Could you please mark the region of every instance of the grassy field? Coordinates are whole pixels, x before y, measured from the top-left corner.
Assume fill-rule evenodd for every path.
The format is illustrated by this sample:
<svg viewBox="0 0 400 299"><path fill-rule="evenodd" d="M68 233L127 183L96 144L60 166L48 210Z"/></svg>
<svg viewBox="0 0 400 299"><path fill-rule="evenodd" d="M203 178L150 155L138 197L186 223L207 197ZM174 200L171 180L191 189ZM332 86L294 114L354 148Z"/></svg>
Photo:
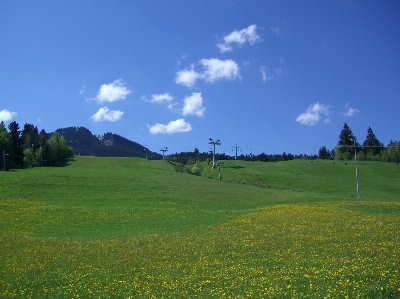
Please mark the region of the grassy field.
<svg viewBox="0 0 400 299"><path fill-rule="evenodd" d="M203 163L203 178L175 172L169 163L135 158L111 158L77 157L64 168L37 168L0 172L0 298L307 298L400 298L400 168L395 163L359 162L361 199L356 194L354 162L310 161L301 160L273 163L226 161L221 168L222 182L218 178L218 171Z"/></svg>

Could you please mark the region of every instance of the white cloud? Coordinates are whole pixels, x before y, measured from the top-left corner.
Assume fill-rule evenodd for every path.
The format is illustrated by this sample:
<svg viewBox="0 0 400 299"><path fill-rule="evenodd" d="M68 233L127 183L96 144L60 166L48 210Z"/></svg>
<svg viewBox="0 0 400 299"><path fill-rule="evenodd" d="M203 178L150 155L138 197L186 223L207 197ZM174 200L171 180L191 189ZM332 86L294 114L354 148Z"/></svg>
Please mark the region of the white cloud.
<svg viewBox="0 0 400 299"><path fill-rule="evenodd" d="M219 43L215 45L220 49L220 51L221 53L233 51L233 48L229 45L223 43Z"/></svg>
<svg viewBox="0 0 400 299"><path fill-rule="evenodd" d="M205 70L201 77L208 82L213 82L222 79L226 79L233 80L237 78L240 78L239 67L235 61L229 59L225 60L221 60L214 58L210 59L200 59L200 63L204 66Z"/></svg>
<svg viewBox="0 0 400 299"><path fill-rule="evenodd" d="M203 117L205 109L202 105L203 104L203 100L201 94L202 93L192 93L192 95L185 98L184 102L184 106L182 110L182 114L185 116L189 114L198 116L199 117Z"/></svg>
<svg viewBox="0 0 400 299"><path fill-rule="evenodd" d="M305 113L300 114L295 120L301 124L311 126L315 125L320 119L322 114L323 115L329 115L329 106L321 104L318 102L308 107ZM329 118L327 118L326 120L325 118L325 123L329 123Z"/></svg>
<svg viewBox="0 0 400 299"><path fill-rule="evenodd" d="M96 99L99 103L108 102L113 102L125 99L126 96L131 93L131 89L130 91L124 84L122 80L123 79L118 79L113 82L109 84L103 84L100 88L98 93L96 97Z"/></svg>
<svg viewBox="0 0 400 299"><path fill-rule="evenodd" d="M223 79L235 80L236 78L240 78L239 68L238 64L234 61L229 59L225 60L221 60L214 58L209 59L202 59L198 62L203 65L204 70L203 73L199 73L194 70L194 65L191 65L191 70L187 69L180 71L178 71L175 80L176 84L180 84L184 85L188 87L193 87L195 84L197 79L202 79L208 82L214 82Z"/></svg>
<svg viewBox="0 0 400 299"><path fill-rule="evenodd" d="M346 117L350 117L354 115L355 113L359 113L360 111L357 109L350 107L349 108L350 103L349 102L343 107L348 110L347 111L342 113L342 115Z"/></svg>
<svg viewBox="0 0 400 299"><path fill-rule="evenodd" d="M12 120L13 118L13 117L17 116L17 113L16 112L12 112L4 109L0 111L0 122L2 121L6 122Z"/></svg>
<svg viewBox="0 0 400 299"><path fill-rule="evenodd" d="M186 86L190 88L191 87L193 87L195 83L198 78L201 78L201 74L200 74L193 70L194 66L192 64L190 70L187 69L180 71L177 72L177 75L175 79L176 84L181 84Z"/></svg>
<svg viewBox="0 0 400 299"><path fill-rule="evenodd" d="M244 29L238 31L234 31L224 37L224 43L219 43L216 45L220 50L221 53L228 52L233 50L231 44L238 44L239 46L247 42L251 44L255 43L256 41L260 39L260 38L256 32L257 26L255 25L250 25L250 26Z"/></svg>
<svg viewBox="0 0 400 299"><path fill-rule="evenodd" d="M79 92L79 94L81 94L85 93L86 88L85 84Z"/></svg>
<svg viewBox="0 0 400 299"><path fill-rule="evenodd" d="M150 102L155 103L160 103L169 102L173 101L173 97L167 92L168 93L160 94L153 94L151 99Z"/></svg>
<svg viewBox="0 0 400 299"><path fill-rule="evenodd" d="M109 121L113 122L119 120L125 112L118 110L110 111L108 107L103 107L99 109L97 113L96 113L91 117L95 122L102 121Z"/></svg>
<svg viewBox="0 0 400 299"><path fill-rule="evenodd" d="M260 66L260 71L262 75L262 78L263 82L269 81L273 79L274 78L274 74L270 71L268 67L262 66L261 68Z"/></svg>
<svg viewBox="0 0 400 299"><path fill-rule="evenodd" d="M181 132L188 132L192 130L192 126L187 122L183 119L179 119L170 122L166 125L157 123L156 124L152 126L148 125L149 131L150 133L155 134L161 133L164 134L166 133L171 134Z"/></svg>

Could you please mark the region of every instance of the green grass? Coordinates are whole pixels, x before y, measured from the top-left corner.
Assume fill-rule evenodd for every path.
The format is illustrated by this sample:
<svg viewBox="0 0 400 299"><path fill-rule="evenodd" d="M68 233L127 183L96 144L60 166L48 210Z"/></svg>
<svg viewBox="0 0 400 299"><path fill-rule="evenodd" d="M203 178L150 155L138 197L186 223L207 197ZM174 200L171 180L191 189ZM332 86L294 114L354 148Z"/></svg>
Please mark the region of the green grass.
<svg viewBox="0 0 400 299"><path fill-rule="evenodd" d="M273 163L226 161L221 169L223 181L218 181L218 171L203 163L203 178L175 172L167 162L133 158L110 158L76 157L66 167L17 170L0 172L0 297L7 298L212 298L400 298L400 168L393 163L359 162L361 200L356 196L354 163L316 160L312 162L301 160Z"/></svg>

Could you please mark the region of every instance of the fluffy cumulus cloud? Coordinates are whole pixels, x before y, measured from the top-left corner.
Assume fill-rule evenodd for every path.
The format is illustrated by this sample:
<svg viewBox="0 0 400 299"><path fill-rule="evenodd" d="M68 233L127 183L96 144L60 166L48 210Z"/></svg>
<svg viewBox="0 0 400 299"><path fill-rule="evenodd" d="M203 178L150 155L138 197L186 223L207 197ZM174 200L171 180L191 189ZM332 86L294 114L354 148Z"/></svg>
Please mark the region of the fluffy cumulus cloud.
<svg viewBox="0 0 400 299"><path fill-rule="evenodd" d="M170 134L181 132L188 132L192 130L192 126L187 122L183 119L179 119L170 122L166 125L157 123L156 124L152 126L148 125L149 131L150 133L155 134L160 134L158 133L167 134L165 133Z"/></svg>
<svg viewBox="0 0 400 299"><path fill-rule="evenodd" d="M100 103L109 102L113 102L125 99L127 95L128 95L132 92L123 84L125 83L121 80L123 79L118 79L113 82L108 84L104 84L101 86L95 99Z"/></svg>
<svg viewBox="0 0 400 299"><path fill-rule="evenodd" d="M260 39L256 31L258 26L254 25L250 25L250 26L244 29L238 31L234 31L227 35L223 38L224 42L223 43L219 43L216 45L220 50L221 53L228 52L233 50L232 45L233 44L238 44L239 46L247 42L251 44L253 44Z"/></svg>
<svg viewBox="0 0 400 299"><path fill-rule="evenodd" d="M99 109L97 113L96 113L91 117L95 122L104 121L110 121L112 122L117 121L121 118L124 113L124 112L119 110L115 110L111 111L108 107L103 107Z"/></svg>
<svg viewBox="0 0 400 299"><path fill-rule="evenodd" d="M312 126L319 122L321 115L329 115L329 106L321 104L318 103L320 102L317 102L307 108L306 112L302 113L296 118L296 122L298 122L303 125ZM329 122L329 119L325 119L325 123Z"/></svg>
<svg viewBox="0 0 400 299"><path fill-rule="evenodd" d="M222 79L226 79L233 80L240 77L238 64L234 61L229 59L225 60L221 60L215 58L211 59L203 59L199 62L204 66L205 70L202 76L205 80L209 82L213 82Z"/></svg>
<svg viewBox="0 0 400 299"><path fill-rule="evenodd" d="M195 71L194 70L194 65L191 65L191 69L187 69L179 71L177 73L175 80L176 84L181 84L186 86L189 87L189 88L194 86L197 79L201 78L203 76Z"/></svg>
<svg viewBox="0 0 400 299"><path fill-rule="evenodd" d="M345 112L343 112L343 116L347 117L351 117L352 116L356 113L360 112L359 110L355 108L349 107L349 103L348 103L343 107L348 110Z"/></svg>
<svg viewBox="0 0 400 299"><path fill-rule="evenodd" d="M13 118L13 117L17 116L17 113L16 112L12 112L4 109L0 111L0 122L2 121L6 122L12 120Z"/></svg>
<svg viewBox="0 0 400 299"><path fill-rule="evenodd" d="M195 115L199 117L203 117L204 115L205 109L203 106L203 100L201 94L202 93L192 93L192 95L185 98L184 103L183 109L182 110L182 114L185 116L191 114L191 115Z"/></svg>
<svg viewBox="0 0 400 299"><path fill-rule="evenodd" d="M182 71L178 71L175 79L175 83L184 85L188 87L193 87L195 84L197 79L202 79L208 82L212 83L223 79L234 80L240 78L239 65L234 61L229 59L225 60L216 59L215 57L210 59L202 59L198 62L203 65L204 71L201 73L199 73L194 70L194 66L192 64L191 69L186 69Z"/></svg>

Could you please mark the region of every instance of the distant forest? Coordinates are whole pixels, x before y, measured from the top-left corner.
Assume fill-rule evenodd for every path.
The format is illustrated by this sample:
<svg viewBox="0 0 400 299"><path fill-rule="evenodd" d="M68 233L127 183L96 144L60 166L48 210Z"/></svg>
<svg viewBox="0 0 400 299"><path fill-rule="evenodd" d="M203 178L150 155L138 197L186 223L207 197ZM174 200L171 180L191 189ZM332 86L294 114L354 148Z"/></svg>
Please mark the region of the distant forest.
<svg viewBox="0 0 400 299"><path fill-rule="evenodd" d="M74 155L85 155L115 157L141 157L149 159L162 159L163 155L151 151L138 143L129 140L119 135L108 132L101 136L92 134L86 127L71 127L59 129L52 133L46 133L43 129L39 132L37 127L31 124L25 124L21 131L19 125L15 121L10 123L7 129L2 121L0 127L0 150L3 155L3 169L42 166L56 166L65 164ZM369 126L366 137L361 145L357 140L346 122L340 133L337 145L334 149L327 149L324 145L319 148L318 154L312 155L301 154L297 155L285 152L271 155L263 152L257 155L250 154L233 156L222 154L216 154L216 160L239 160L269 162L285 161L296 159L325 159L352 160L356 154L358 160L382 161L398 163L400 159L400 141L390 141L386 147L377 138ZM184 152L167 155L165 159L174 164L191 165L199 162L212 160L212 152L201 152L196 148L191 152Z"/></svg>

